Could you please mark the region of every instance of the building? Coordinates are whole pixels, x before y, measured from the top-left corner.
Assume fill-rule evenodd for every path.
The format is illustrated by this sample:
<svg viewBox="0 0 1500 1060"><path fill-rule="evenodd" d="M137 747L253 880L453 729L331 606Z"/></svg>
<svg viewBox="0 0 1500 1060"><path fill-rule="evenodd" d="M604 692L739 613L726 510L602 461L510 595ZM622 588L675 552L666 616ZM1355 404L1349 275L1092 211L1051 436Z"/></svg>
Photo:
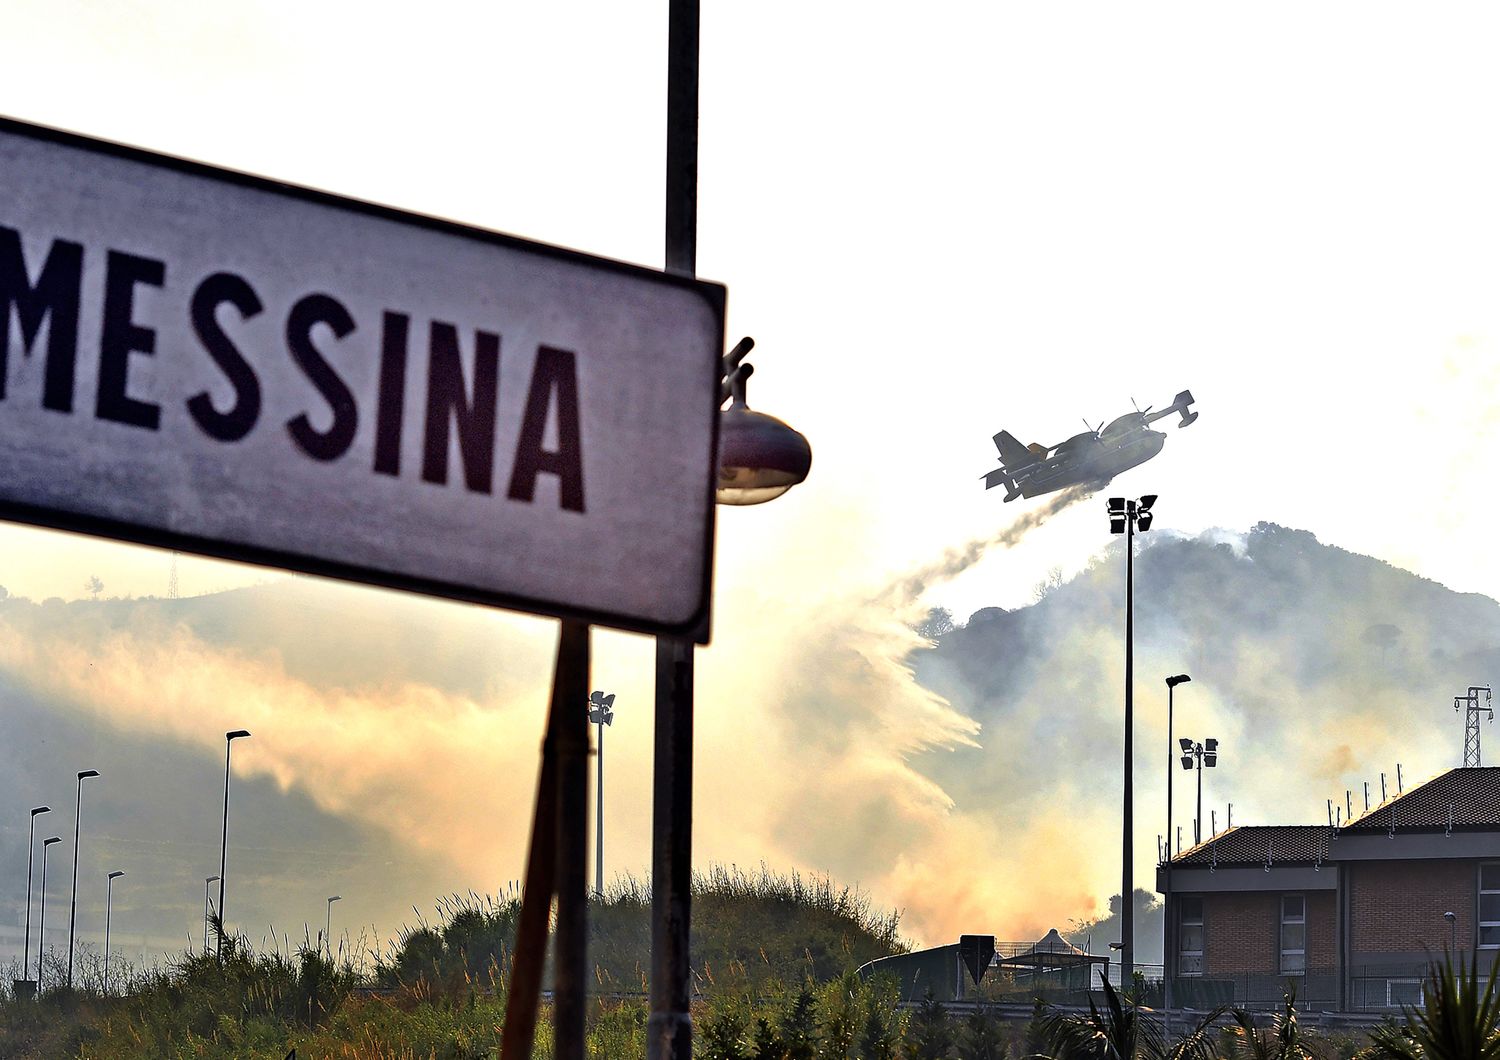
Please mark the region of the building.
<svg viewBox="0 0 1500 1060"><path fill-rule="evenodd" d="M1465 960L1477 950L1481 964L1500 958L1500 768L1456 768L1392 798L1338 828L1326 825L1238 827L1219 834L1158 866L1158 889L1166 899L1166 974L1171 976L1175 1004L1197 1006L1228 1001L1251 1005L1277 1002L1289 980L1308 1008L1347 1011L1393 1009L1417 1001L1428 962L1452 948Z"/></svg>

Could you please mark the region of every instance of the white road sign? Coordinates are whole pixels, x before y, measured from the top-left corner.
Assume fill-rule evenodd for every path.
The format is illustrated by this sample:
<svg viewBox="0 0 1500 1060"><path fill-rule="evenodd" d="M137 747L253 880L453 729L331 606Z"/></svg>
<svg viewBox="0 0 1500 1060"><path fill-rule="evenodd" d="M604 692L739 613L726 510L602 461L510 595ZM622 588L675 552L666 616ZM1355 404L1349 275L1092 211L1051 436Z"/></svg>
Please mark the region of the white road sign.
<svg viewBox="0 0 1500 1060"><path fill-rule="evenodd" d="M0 517L652 632L696 633L707 627L723 287L0 119ZM462 158L434 159L434 181Z"/></svg>

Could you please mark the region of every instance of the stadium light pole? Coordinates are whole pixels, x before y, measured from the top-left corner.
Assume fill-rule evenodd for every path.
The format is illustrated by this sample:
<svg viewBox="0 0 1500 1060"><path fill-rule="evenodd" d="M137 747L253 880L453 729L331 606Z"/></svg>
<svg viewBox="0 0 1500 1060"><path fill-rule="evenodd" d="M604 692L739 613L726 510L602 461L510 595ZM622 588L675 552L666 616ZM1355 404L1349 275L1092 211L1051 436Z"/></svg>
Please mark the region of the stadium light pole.
<svg viewBox="0 0 1500 1060"><path fill-rule="evenodd" d="M67 986L71 989L73 984L74 940L76 921L76 907L79 843L81 819L81 791L83 779L99 777L100 773L95 770L85 770L77 773L77 796L75 808L75 837L73 855L68 957L67 972Z"/></svg>
<svg viewBox="0 0 1500 1060"><path fill-rule="evenodd" d="M1218 754L1217 750L1218 740L1212 738L1206 739L1201 743L1196 743L1188 738L1181 738L1180 743L1182 751L1181 759L1182 767L1186 770L1197 769L1197 808L1194 825L1194 845L1202 843L1201 830L1202 798L1202 771L1204 767L1211 768L1216 767Z"/></svg>
<svg viewBox="0 0 1500 1060"><path fill-rule="evenodd" d="M327 897L327 906L325 920L325 930L324 937L328 952L328 958L330 962L333 960L331 941L331 909L334 902L341 900L341 894Z"/></svg>
<svg viewBox="0 0 1500 1060"><path fill-rule="evenodd" d="M589 721L598 727L596 802L596 869L595 892L599 898L603 898L604 886L603 878L604 834L603 806L604 784L604 726L611 725L614 714L612 707L616 697L614 693L607 694L596 690L590 694L588 712Z"/></svg>
<svg viewBox="0 0 1500 1060"><path fill-rule="evenodd" d="M25 931L23 948L22 975L24 980L29 963L29 941L30 917L32 902L32 889L35 818L40 814L50 812L50 806L40 806L31 809L28 836L28 858L27 893L25 919Z"/></svg>
<svg viewBox="0 0 1500 1060"><path fill-rule="evenodd" d="M1150 529L1153 517L1150 510L1158 495L1143 495L1140 499L1110 498L1108 504L1111 533L1126 535L1126 565L1125 704L1122 854L1121 990L1130 990L1134 976L1133 885L1133 534L1137 529L1144 533Z"/></svg>
<svg viewBox="0 0 1500 1060"><path fill-rule="evenodd" d="M45 935L45 920L46 876L48 856L48 851L51 845L62 842L61 837L54 836L44 839L43 844L39 925L39 938L37 984L38 995L42 989L43 960Z"/></svg>
<svg viewBox="0 0 1500 1060"><path fill-rule="evenodd" d="M1176 686L1192 681L1188 674L1180 674L1165 678L1169 696L1168 724L1167 795L1167 811L1166 854L1164 871L1167 902L1163 918L1163 958L1164 1004L1169 1031L1173 996L1170 955L1174 934L1171 928L1173 909L1171 877L1172 868L1173 788L1174 773L1172 767L1175 754L1173 734L1174 714L1174 692Z"/></svg>
<svg viewBox="0 0 1500 1060"><path fill-rule="evenodd" d="M244 729L226 732L226 762L223 807L223 820L221 836L221 863L218 878L219 887L218 904L219 929L216 940L215 956L221 959L223 938L226 930L224 918L225 906L225 877L227 857L227 831L230 779L230 750L235 739L248 737L252 734Z"/></svg>
<svg viewBox="0 0 1500 1060"><path fill-rule="evenodd" d="M207 955L209 951L209 940L211 932L211 893L210 888L212 883L219 881L220 877L216 875L205 877L205 893L204 914L205 936L204 954Z"/></svg>
<svg viewBox="0 0 1500 1060"><path fill-rule="evenodd" d="M122 871L116 870L108 874L107 885L106 934L104 956L104 979L103 988L106 993L110 992L109 962L110 958L110 939L112 908L112 887L114 880L126 874Z"/></svg>

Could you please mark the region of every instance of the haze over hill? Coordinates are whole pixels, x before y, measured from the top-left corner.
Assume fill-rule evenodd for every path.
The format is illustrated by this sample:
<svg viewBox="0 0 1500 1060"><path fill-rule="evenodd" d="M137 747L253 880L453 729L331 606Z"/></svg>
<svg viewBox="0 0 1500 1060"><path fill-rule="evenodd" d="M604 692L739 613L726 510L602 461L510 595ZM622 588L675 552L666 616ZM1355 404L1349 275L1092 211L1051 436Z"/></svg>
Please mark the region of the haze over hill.
<svg viewBox="0 0 1500 1060"><path fill-rule="evenodd" d="M104 873L126 869L114 896L118 952L172 950L200 932L203 878L217 872L224 730L244 726L256 735L235 745L228 916L252 937L320 929L326 895L343 894L333 930L374 924L387 937L442 893L500 890L521 871L550 657L547 623L299 578L186 600L0 601L0 686L8 723L0 763L0 867L0 956L17 950L25 895L25 806L50 803L37 836L71 832L75 769L102 770L85 788L79 896L79 938L102 936ZM699 859L824 872L903 912L902 934L922 944L977 930L1020 941L1102 912L1118 885L1123 559L1117 546L1069 582L1049 584L1030 607L984 610L929 643L903 626L899 604L826 597L723 601L719 642L701 656L697 833ZM1137 885L1150 887L1156 835L1164 831L1165 674L1191 672L1178 697L1177 734L1221 739L1221 766L1205 779L1205 807L1234 802L1236 823L1320 820L1325 800L1386 770L1393 791L1398 760L1410 782L1455 763L1461 743L1451 695L1492 678L1500 661L1500 605L1319 542L1309 533L1262 524L1248 533L1145 534L1137 562ZM599 636L595 670L625 704L610 736L608 873L648 864L649 653L637 637ZM52 848L48 943L65 945L70 842ZM1179 779L1178 822L1190 836L1192 787ZM738 666L752 643L761 669Z"/></svg>
<svg viewBox="0 0 1500 1060"><path fill-rule="evenodd" d="M1262 523L1246 534L1210 532L1193 538L1158 532L1140 537L1136 566L1136 884L1150 888L1156 837L1165 832L1166 675L1187 671L1193 681L1177 690L1176 736L1220 739L1219 769L1204 774L1205 828L1211 807L1224 828L1228 802L1238 823L1316 822L1325 816L1325 800L1352 788L1357 812L1365 779L1378 801L1380 771L1395 794L1399 761L1408 783L1460 763L1461 725L1451 708L1451 696L1500 676L1500 605L1483 595L1459 593L1381 561L1321 543L1309 532ZM974 745L920 754L914 765L955 798L955 811L985 820L1002 848L1040 829L1058 840L1034 866L1013 865L1011 871L1055 875L1064 883L1080 872L1079 843L1098 840L1088 859L1119 877L1118 850L1123 704L1123 554L1119 542L1072 581L1039 586L1036 603L1011 611L984 609L910 657L918 679L981 726ZM1194 786L1174 762L1177 823L1191 844Z"/></svg>

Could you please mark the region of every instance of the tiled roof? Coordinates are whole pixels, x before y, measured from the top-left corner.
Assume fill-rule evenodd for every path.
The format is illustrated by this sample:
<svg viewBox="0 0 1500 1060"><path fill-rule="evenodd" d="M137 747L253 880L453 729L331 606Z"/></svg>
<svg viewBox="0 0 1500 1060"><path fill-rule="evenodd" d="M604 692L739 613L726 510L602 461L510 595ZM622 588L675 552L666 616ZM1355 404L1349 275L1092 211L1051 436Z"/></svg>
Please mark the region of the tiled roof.
<svg viewBox="0 0 1500 1060"><path fill-rule="evenodd" d="M1330 830L1326 825L1285 825L1281 826L1245 826L1233 828L1173 857L1174 866L1225 865L1264 865L1268 859L1273 863L1295 863L1314 864L1328 857Z"/></svg>
<svg viewBox="0 0 1500 1060"><path fill-rule="evenodd" d="M1500 829L1500 768L1492 767L1454 768L1368 811L1343 827L1345 831L1362 832L1395 830L1446 830L1450 824L1455 828L1483 828Z"/></svg>

